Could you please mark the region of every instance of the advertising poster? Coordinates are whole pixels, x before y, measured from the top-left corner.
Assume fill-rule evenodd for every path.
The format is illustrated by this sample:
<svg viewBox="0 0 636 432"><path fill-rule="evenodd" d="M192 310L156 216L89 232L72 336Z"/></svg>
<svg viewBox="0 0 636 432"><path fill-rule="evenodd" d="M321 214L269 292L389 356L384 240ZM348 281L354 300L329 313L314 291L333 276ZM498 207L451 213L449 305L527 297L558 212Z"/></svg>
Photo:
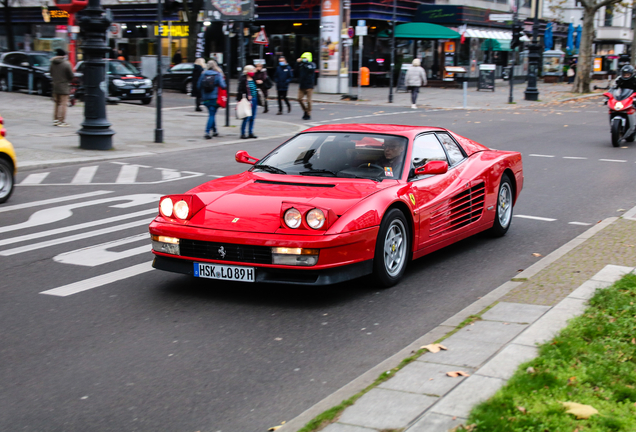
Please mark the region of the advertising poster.
<svg viewBox="0 0 636 432"><path fill-rule="evenodd" d="M341 48L340 39L341 32L340 23L340 0L323 0L322 4L321 19L320 60L320 66L321 74L326 76L331 75L337 76L339 67L338 62L338 55Z"/></svg>
<svg viewBox="0 0 636 432"><path fill-rule="evenodd" d="M254 0L205 0L205 9L207 12L207 16L216 20L250 21L254 18Z"/></svg>

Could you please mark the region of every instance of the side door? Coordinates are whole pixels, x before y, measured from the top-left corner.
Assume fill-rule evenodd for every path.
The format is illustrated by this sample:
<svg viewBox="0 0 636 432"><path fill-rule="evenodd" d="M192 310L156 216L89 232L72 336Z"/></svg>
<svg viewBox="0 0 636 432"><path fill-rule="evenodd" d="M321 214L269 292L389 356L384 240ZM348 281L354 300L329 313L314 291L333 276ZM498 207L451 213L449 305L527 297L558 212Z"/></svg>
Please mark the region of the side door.
<svg viewBox="0 0 636 432"><path fill-rule="evenodd" d="M417 249L421 249L453 238L462 227L466 226L470 216L465 213L470 212L470 203L466 201L465 194L469 193L470 185L463 181L461 174L464 166L464 158L459 158L454 154L450 157L436 133L427 133L418 136L414 139L411 163L413 169L422 166L431 161L446 161L450 167L445 174L415 176L409 179L414 197L416 210L419 215L419 232Z"/></svg>
<svg viewBox="0 0 636 432"><path fill-rule="evenodd" d="M28 88L28 81L29 71L31 70L31 66L27 55L22 53L16 53L15 56L14 85L21 88Z"/></svg>

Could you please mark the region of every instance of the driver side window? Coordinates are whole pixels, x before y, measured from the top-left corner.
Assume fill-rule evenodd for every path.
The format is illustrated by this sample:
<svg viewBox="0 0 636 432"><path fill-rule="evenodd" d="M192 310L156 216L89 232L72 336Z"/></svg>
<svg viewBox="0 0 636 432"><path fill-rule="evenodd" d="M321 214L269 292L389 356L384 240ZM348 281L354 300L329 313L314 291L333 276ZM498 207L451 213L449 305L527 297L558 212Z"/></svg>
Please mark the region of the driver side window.
<svg viewBox="0 0 636 432"><path fill-rule="evenodd" d="M415 140L413 145L412 160L412 164L414 168L417 168L424 165L428 162L433 161L448 161L446 154L443 149L441 144L433 132L428 134L420 135Z"/></svg>

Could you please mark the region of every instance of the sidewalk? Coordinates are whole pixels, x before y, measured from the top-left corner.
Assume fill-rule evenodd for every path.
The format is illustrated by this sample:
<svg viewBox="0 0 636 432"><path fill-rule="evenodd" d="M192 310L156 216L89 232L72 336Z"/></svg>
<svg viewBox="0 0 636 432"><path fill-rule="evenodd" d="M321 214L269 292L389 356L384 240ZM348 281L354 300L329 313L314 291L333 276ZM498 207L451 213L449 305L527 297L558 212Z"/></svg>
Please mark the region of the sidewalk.
<svg viewBox="0 0 636 432"><path fill-rule="evenodd" d="M240 138L240 121L234 118L233 108L230 112L230 127L225 127L225 110L221 109L215 118L220 136L209 140L203 138L208 116L207 112L194 112L193 106L162 109L162 125L165 143L154 143L154 135L156 120L156 109L134 104L107 105L107 117L116 133L113 137L113 149L106 151L80 149L78 132L84 119L84 105L80 102L67 110L67 121L71 126L67 128L52 127L53 104L49 98L21 93L11 93L3 92L0 116L4 117L7 137L16 149L19 170L41 168L55 164L74 163L148 155L193 149L200 149L243 142ZM257 119L256 130L259 140L278 137L286 138L306 128L305 126L272 119L265 121Z"/></svg>
<svg viewBox="0 0 636 432"><path fill-rule="evenodd" d="M605 288L636 267L636 206L619 217L606 219L536 263L473 304L442 323L436 328L395 355L278 429L277 432L297 431L318 415L360 392L382 375L393 375L360 397L353 405L345 409L334 422L319 430L326 432L373 432L384 431L425 432L445 432L465 423L473 406L488 399L512 376L518 365L537 356L537 345L551 339L573 317L582 313L597 288ZM440 341L448 350L435 353L427 352L398 371L393 370L404 359L411 356L423 346ZM460 370L471 376L450 378L446 372ZM468 325L458 328L467 318L473 318Z"/></svg>

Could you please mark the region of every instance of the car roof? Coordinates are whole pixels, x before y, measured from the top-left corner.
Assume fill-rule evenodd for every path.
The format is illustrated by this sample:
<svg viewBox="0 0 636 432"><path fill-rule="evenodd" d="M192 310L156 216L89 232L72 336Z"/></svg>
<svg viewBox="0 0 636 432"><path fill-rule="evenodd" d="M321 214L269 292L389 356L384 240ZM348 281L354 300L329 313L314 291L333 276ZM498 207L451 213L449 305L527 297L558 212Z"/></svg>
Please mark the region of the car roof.
<svg viewBox="0 0 636 432"><path fill-rule="evenodd" d="M361 124L354 123L350 124L333 124L316 126L308 129L302 132L347 132L370 133L401 135L407 137L412 137L417 134L424 132L435 131L446 131L446 129L438 127L388 124Z"/></svg>

